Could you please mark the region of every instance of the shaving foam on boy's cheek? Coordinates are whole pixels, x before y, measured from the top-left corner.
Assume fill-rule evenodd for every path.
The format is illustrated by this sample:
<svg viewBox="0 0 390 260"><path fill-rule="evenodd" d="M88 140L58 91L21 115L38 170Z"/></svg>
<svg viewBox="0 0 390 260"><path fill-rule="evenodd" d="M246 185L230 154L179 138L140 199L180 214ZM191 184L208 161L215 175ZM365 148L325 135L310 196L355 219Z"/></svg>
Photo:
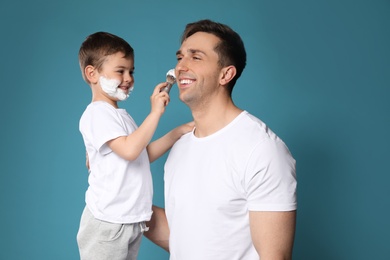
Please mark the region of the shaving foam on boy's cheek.
<svg viewBox="0 0 390 260"><path fill-rule="evenodd" d="M117 98L117 99L122 101L127 99L129 96L130 92L129 90L129 94L126 94L123 90L118 88L119 84L120 86L120 81L116 79L109 79L103 76L102 75L99 79L99 80L102 90L112 97Z"/></svg>

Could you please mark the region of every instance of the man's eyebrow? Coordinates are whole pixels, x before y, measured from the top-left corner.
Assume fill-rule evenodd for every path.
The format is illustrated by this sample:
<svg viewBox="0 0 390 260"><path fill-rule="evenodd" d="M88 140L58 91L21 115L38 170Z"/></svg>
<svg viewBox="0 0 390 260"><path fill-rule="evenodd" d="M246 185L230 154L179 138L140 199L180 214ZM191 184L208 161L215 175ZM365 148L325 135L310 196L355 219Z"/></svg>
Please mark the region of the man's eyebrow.
<svg viewBox="0 0 390 260"><path fill-rule="evenodd" d="M193 54L200 53L204 55L206 55L206 53L198 49L188 49L187 52ZM176 53L176 55L178 55L182 54L182 51L180 50L179 49Z"/></svg>

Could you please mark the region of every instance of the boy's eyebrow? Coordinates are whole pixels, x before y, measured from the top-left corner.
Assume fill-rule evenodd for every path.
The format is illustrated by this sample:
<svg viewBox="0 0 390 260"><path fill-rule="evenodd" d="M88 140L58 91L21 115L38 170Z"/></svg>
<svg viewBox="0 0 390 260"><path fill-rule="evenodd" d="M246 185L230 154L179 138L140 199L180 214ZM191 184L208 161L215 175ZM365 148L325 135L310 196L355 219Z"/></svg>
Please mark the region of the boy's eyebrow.
<svg viewBox="0 0 390 260"><path fill-rule="evenodd" d="M119 65L115 67L117 68L124 69L128 69L133 70L136 68L134 67L130 68L122 65Z"/></svg>
<svg viewBox="0 0 390 260"><path fill-rule="evenodd" d="M198 53L202 53L200 54L206 55L206 53L198 49L188 49L187 52L193 54ZM176 55L178 55L182 54L182 51L180 50L179 49L176 53Z"/></svg>

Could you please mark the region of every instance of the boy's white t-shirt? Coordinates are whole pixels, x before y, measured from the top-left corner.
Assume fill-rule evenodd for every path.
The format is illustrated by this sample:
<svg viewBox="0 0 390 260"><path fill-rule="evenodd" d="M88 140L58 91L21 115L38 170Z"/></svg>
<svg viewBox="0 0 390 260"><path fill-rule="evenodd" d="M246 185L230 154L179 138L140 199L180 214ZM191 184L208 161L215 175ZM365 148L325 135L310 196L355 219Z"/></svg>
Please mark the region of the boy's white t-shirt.
<svg viewBox="0 0 390 260"><path fill-rule="evenodd" d="M113 152L107 145L107 141L114 139L121 136L126 136L135 131L138 127L130 115L123 109L116 109L106 102L98 101L88 105L81 118L79 127L84 141L89 158L90 168L90 172L88 180L89 186L86 192L86 202L87 206L95 218L114 223L135 223L150 220L152 212L151 208L152 204L153 188L149 159L145 148L135 161L129 161L122 158Z"/></svg>
<svg viewBox="0 0 390 260"><path fill-rule="evenodd" d="M288 211L296 209L296 185L295 162L286 146L263 122L244 111L227 126L214 134L204 138L196 138L192 132L183 136L175 143L171 150L165 165L165 206L170 232L170 260L220 260L259 259L251 239L248 211Z"/></svg>

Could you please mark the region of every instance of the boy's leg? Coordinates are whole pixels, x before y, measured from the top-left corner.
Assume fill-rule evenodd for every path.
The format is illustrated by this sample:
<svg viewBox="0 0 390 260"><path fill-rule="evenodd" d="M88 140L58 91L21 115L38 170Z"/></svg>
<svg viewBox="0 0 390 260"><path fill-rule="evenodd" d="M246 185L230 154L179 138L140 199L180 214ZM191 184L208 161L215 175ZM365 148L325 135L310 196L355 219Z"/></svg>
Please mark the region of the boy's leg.
<svg viewBox="0 0 390 260"><path fill-rule="evenodd" d="M143 232L148 230L150 228L146 227L146 222L142 222L134 224L134 230L132 239L129 244L128 252L128 256L127 260L136 260L138 255L139 250L143 234Z"/></svg>
<svg viewBox="0 0 390 260"><path fill-rule="evenodd" d="M117 224L101 221L94 218L87 208L86 208L83 213L77 238L79 247L81 260L113 260L111 259L121 260L136 259L140 243L140 239L142 238L142 234L138 224ZM133 259L128 255L130 251L136 255ZM130 250L130 243L134 241L134 246L132 246Z"/></svg>

